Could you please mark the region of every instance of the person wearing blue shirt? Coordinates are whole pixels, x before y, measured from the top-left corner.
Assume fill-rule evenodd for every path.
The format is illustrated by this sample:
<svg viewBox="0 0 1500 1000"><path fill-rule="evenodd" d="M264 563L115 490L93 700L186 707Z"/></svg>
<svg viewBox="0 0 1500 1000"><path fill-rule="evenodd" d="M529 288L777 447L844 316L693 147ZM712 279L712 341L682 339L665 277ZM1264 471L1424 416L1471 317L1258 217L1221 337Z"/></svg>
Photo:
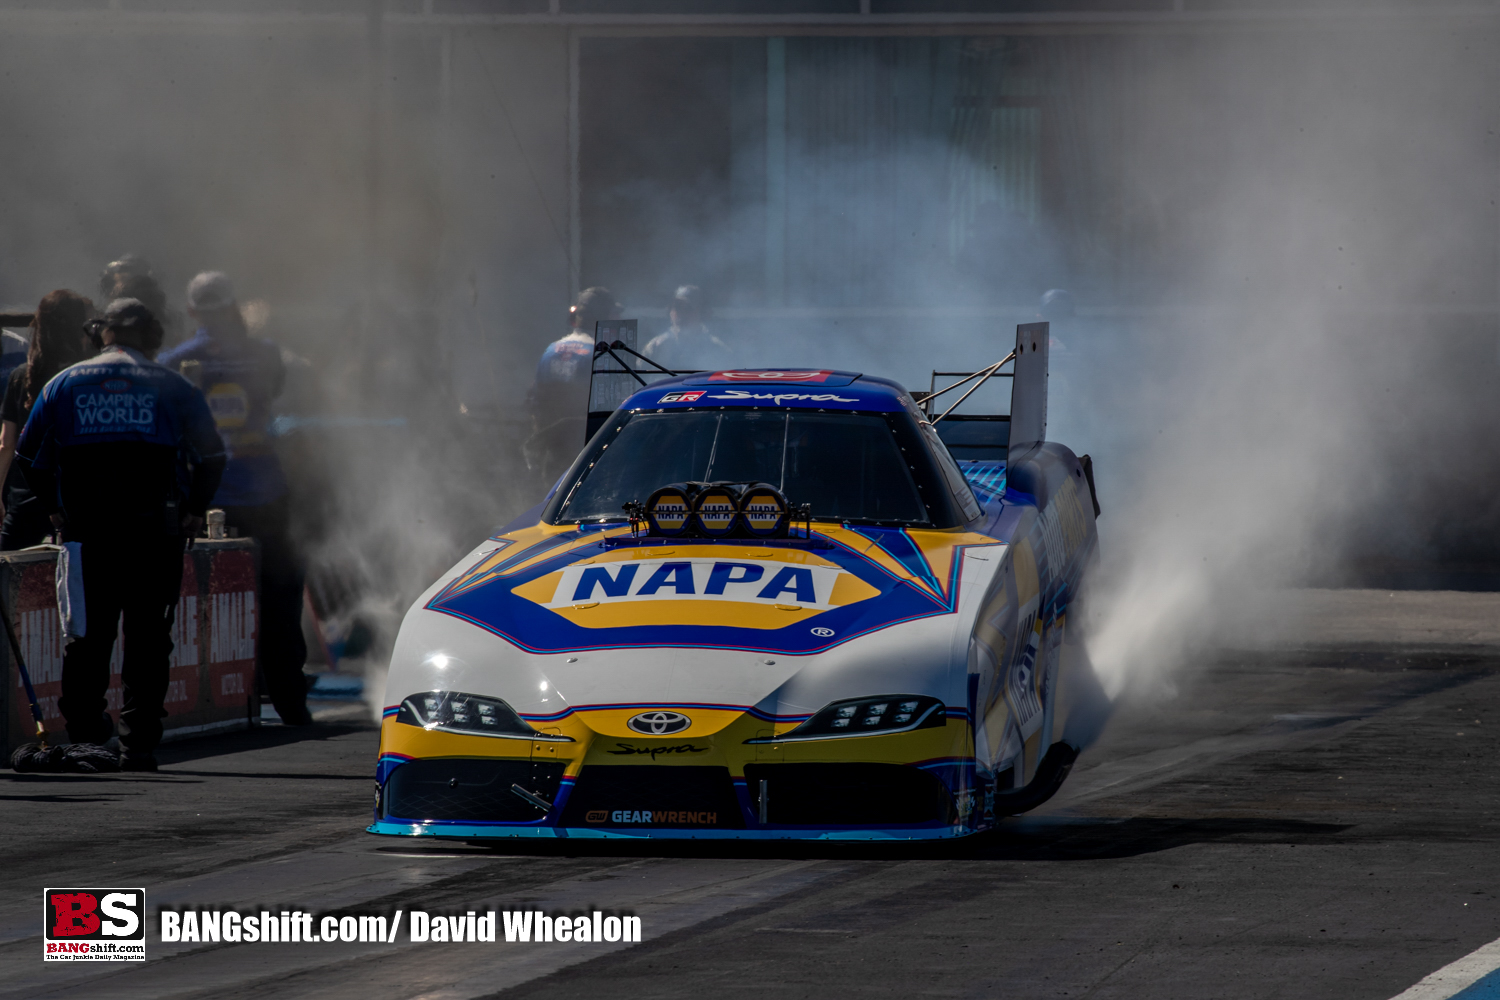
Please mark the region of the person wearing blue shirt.
<svg viewBox="0 0 1500 1000"><path fill-rule="evenodd" d="M608 288L596 286L583 290L569 311L570 332L564 337L550 343L539 360L535 376L525 399L532 422L532 433L522 448L529 469L538 474L539 484L549 488L570 465L585 443L596 325L599 321L618 318L623 310Z"/></svg>
<svg viewBox="0 0 1500 1000"><path fill-rule="evenodd" d="M650 340L642 350L644 355L664 367L677 371L705 370L712 371L736 367L734 353L726 343L711 332L705 322L709 312L702 289L695 285L683 285L678 288L668 310L670 325L667 330Z"/></svg>
<svg viewBox="0 0 1500 1000"><path fill-rule="evenodd" d="M83 614L72 608L64 654L59 705L73 743L104 745L113 733L105 696L110 677L109 664L121 615L126 642L122 663L123 704L120 716L121 769L156 771L154 751L161 738L172 642L170 634L180 593L185 542L197 535L225 466L224 447L203 395L181 376L150 360L162 340L162 326L137 299L118 299L91 326L103 346L102 354L64 369L45 385L21 432L16 452L27 480L69 548L68 558L81 563Z"/></svg>
<svg viewBox="0 0 1500 1000"><path fill-rule="evenodd" d="M187 290L188 312L198 328L191 338L161 355L161 364L178 371L185 362L195 362L196 378L227 448L228 463L212 505L225 509L226 525L258 541L261 555L261 605L259 661L264 688L284 725L307 725L312 721L306 706L307 683L303 669L308 654L301 627L305 566L291 538L288 486L270 431L273 400L282 393L286 373L280 350L268 340L250 336L228 277L220 272L203 272L191 281Z"/></svg>

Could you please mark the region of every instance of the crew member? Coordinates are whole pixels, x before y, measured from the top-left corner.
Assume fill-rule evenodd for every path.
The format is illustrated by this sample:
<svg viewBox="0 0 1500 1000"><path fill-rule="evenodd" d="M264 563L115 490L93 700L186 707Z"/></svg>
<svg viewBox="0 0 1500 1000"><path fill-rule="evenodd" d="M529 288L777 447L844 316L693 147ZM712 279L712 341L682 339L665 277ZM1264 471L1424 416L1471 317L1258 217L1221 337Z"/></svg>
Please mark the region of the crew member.
<svg viewBox="0 0 1500 1000"><path fill-rule="evenodd" d="M624 310L607 287L596 286L583 290L569 311L570 333L547 346L538 363L535 378L527 394L527 405L532 421L532 434L523 448L529 466L549 486L559 478L584 445L594 351L596 322L618 318Z"/></svg>
<svg viewBox="0 0 1500 1000"><path fill-rule="evenodd" d="M284 725L301 726L312 721L306 706L307 682L303 670L308 655L301 628L305 567L290 534L288 484L269 432L272 402L282 392L286 374L280 350L270 341L250 336L229 278L219 271L198 274L187 288L188 312L198 329L192 338L163 354L160 362L176 371L186 360L199 362L198 379L226 446L228 462L212 505L225 509L226 525L259 541L261 556L260 668L265 690Z"/></svg>
<svg viewBox="0 0 1500 1000"><path fill-rule="evenodd" d="M182 341L180 314L169 307L165 292L151 275L131 275L118 283L115 298L134 298L142 302L158 319L164 330L163 349L169 349Z"/></svg>
<svg viewBox="0 0 1500 1000"><path fill-rule="evenodd" d="M173 622L181 586L185 541L197 535L225 465L224 448L203 396L181 376L149 360L161 341L162 327L139 300L123 299L112 302L94 329L104 348L99 356L67 368L46 384L21 434L18 455L29 483L65 542L79 542L84 615L71 623L83 633L65 646L59 706L72 742L103 745L114 731L104 700L110 677L109 665L120 617L124 614L123 703L120 715L121 769L156 771L154 751L161 738Z"/></svg>
<svg viewBox="0 0 1500 1000"><path fill-rule="evenodd" d="M152 313L164 331L163 346L170 348L181 340L179 315L168 307L166 294L154 276L149 261L139 254L129 253L107 264L100 275L100 301L109 302L119 298L134 298L142 302Z"/></svg>
<svg viewBox="0 0 1500 1000"><path fill-rule="evenodd" d="M152 273L151 265L145 257L135 253L126 253L117 259L108 263L101 271L99 282L99 291L103 301L110 302L120 297L117 292L123 284L136 277L150 277ZM161 323L161 317L156 317L157 321Z"/></svg>
<svg viewBox="0 0 1500 1000"><path fill-rule="evenodd" d="M678 288L669 309L670 328L647 343L642 353L664 367L675 371L718 370L734 367L734 354L722 340L710 332L706 324L707 309L701 289L694 285L683 285Z"/></svg>
<svg viewBox="0 0 1500 1000"><path fill-rule="evenodd" d="M53 529L47 513L13 462L20 431L46 383L61 370L91 355L83 329L84 323L95 313L92 301L70 290L56 290L43 298L33 316L27 360L9 374L0 408L0 479L4 480L3 524L0 528L0 550L10 551L40 544Z"/></svg>

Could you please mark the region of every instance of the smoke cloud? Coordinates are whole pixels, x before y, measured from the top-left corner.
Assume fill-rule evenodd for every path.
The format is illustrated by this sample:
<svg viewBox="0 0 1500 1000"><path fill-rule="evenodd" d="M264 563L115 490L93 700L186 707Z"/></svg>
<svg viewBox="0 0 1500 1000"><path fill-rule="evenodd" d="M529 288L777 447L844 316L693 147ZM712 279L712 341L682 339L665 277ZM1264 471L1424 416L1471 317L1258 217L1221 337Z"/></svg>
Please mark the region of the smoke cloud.
<svg viewBox="0 0 1500 1000"><path fill-rule="evenodd" d="M1180 41L1156 61L1145 79L1157 102L1141 123L1151 155L1129 179L1141 203L1162 205L1175 246L1149 248L1165 266L1152 294L1165 309L1151 336L1138 331L1132 364L1094 373L1117 386L1079 431L1087 438L1116 423L1098 452L1107 514L1101 524L1105 556L1092 617L1091 652L1111 694L1134 682L1161 683L1216 645L1261 645L1281 641L1293 623L1270 616L1268 601L1275 588L1310 585L1400 585L1402 567L1425 566L1427 580L1451 587L1473 578L1432 569L1494 564L1499 520L1487 483L1500 469L1494 437L1496 356L1495 289L1495 109L1476 86L1492 72L1475 61L1478 39L1408 22L1400 32L1351 24L1297 38Z"/></svg>
<svg viewBox="0 0 1500 1000"><path fill-rule="evenodd" d="M1089 645L1111 692L1168 678L1215 644L1273 640L1282 624L1266 616L1266 593L1283 586L1490 580L1500 559L1497 327L1495 29L1489 20L1386 18L1353 13L1176 31L926 39L787 39L777 56L764 40L582 40L580 261L568 236L567 40L559 29L471 27L372 31L361 17L275 26L225 21L31 19L0 36L8 76L0 104L12 154L0 163L0 299L24 309L56 286L92 292L99 266L128 249L147 254L174 304L194 271L221 267L264 309L264 331L297 356L299 386L285 443L311 559L336 593L330 631L369 630L360 660L378 670L408 603L457 556L541 495L519 454L528 426L520 400L541 347L561 333L572 279L611 286L654 333L672 286L694 280L719 303L715 324L749 365L816 364L887 375L922 389L932 368L973 369L997 360L1046 287L1070 288L1080 311L1055 325L1050 437L1093 456L1104 510ZM787 91L785 174L767 173L767 65L781 58ZM769 275L766 203L784 196L785 267ZM925 104L903 104L867 81L895 81ZM708 170L697 153L717 141L727 152ZM667 45L700 56L664 59Z"/></svg>

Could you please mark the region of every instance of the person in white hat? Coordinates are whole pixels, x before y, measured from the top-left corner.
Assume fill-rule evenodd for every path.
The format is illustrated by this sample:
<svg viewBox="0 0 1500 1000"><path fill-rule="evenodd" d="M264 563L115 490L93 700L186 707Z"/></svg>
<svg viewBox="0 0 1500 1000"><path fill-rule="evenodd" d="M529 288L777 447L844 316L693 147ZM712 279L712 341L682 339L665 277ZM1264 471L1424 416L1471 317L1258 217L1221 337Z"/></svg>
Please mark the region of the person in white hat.
<svg viewBox="0 0 1500 1000"><path fill-rule="evenodd" d="M670 327L647 343L642 353L657 363L676 371L725 369L735 367L734 353L724 341L710 331L706 323L709 311L702 291L697 285L683 285L678 288L669 307Z"/></svg>

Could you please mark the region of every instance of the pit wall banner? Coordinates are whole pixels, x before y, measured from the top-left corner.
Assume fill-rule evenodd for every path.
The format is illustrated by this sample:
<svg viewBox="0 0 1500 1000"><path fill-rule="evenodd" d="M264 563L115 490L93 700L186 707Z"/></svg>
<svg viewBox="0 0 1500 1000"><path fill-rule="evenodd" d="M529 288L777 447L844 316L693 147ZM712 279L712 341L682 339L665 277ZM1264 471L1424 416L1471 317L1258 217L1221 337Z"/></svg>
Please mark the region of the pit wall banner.
<svg viewBox="0 0 1500 1000"><path fill-rule="evenodd" d="M174 648L169 664L170 676L165 703L165 738L250 726L260 713L255 671L258 646L259 600L259 551L251 539L199 540L185 554L181 595L172 632ZM0 596L11 615L48 732L65 736L65 725L57 706L61 691L64 638L57 606L55 586L56 549L0 553ZM7 641L0 634L0 676L4 677L4 706L0 718L6 758L20 745L36 738L22 677ZM117 637L110 665L110 683L106 695L111 715L118 721L122 695L121 674L124 639L117 622Z"/></svg>

